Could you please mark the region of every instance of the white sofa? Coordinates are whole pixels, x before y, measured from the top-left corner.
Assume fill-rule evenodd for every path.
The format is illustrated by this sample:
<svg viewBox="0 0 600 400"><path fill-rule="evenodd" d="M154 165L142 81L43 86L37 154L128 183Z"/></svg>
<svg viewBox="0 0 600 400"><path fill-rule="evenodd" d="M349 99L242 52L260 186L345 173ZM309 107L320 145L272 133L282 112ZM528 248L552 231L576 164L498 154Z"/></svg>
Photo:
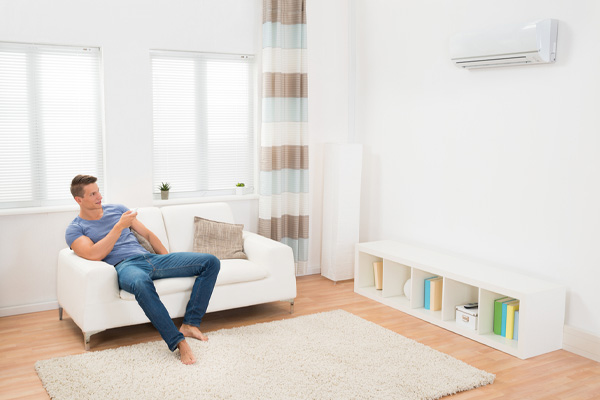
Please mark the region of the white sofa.
<svg viewBox="0 0 600 400"><path fill-rule="evenodd" d="M67 247L58 253L57 292L60 319L64 309L83 332L85 349L89 350L90 337L96 333L112 328L149 322L132 294L119 289L116 270L113 266L101 261L90 261L79 257ZM276 301L290 301L292 313L296 289L295 270L292 249L286 245L250 232L243 231L243 247L248 259L222 260L220 272L207 311L211 312ZM156 234L170 252L193 251L194 216L222 222L234 223L232 212L227 203L204 203L200 204L142 208L138 210L138 219ZM163 279L154 281L157 291L172 318L183 317L195 277Z"/></svg>

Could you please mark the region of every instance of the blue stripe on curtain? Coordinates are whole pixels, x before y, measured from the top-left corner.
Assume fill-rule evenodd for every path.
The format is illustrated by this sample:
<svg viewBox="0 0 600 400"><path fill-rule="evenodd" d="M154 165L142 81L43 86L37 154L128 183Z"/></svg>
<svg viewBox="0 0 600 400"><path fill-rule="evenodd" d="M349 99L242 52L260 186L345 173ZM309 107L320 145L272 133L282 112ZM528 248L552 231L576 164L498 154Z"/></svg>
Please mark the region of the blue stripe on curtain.
<svg viewBox="0 0 600 400"><path fill-rule="evenodd" d="M296 239L285 237L281 239L281 242L291 247L293 251L295 259L304 261L308 260L308 249L309 239L302 238Z"/></svg>
<svg viewBox="0 0 600 400"><path fill-rule="evenodd" d="M308 116L308 98L284 98L278 97L276 98L263 98L262 105L262 117L263 123L278 122L307 122Z"/></svg>
<svg viewBox="0 0 600 400"><path fill-rule="evenodd" d="M308 170L304 170L282 169L284 170L260 171L260 196L266 196L277 195L288 192L289 193L309 193L309 175Z"/></svg>
<svg viewBox="0 0 600 400"><path fill-rule="evenodd" d="M267 22L263 24L263 48L267 48L300 49L306 49L307 35L305 24L286 25L279 22Z"/></svg>

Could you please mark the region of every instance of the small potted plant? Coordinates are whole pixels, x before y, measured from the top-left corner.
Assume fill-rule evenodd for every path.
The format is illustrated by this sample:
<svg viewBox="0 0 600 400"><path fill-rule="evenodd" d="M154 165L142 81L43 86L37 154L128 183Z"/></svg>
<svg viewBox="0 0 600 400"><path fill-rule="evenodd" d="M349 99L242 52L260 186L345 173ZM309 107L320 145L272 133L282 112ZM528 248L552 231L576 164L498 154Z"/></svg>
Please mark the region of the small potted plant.
<svg viewBox="0 0 600 400"><path fill-rule="evenodd" d="M161 199L163 200L167 200L169 195L169 191L171 187L169 183L162 182L160 186L158 187L161 192Z"/></svg>
<svg viewBox="0 0 600 400"><path fill-rule="evenodd" d="M245 184L242 182L236 184L236 194L239 195L243 195L245 191Z"/></svg>

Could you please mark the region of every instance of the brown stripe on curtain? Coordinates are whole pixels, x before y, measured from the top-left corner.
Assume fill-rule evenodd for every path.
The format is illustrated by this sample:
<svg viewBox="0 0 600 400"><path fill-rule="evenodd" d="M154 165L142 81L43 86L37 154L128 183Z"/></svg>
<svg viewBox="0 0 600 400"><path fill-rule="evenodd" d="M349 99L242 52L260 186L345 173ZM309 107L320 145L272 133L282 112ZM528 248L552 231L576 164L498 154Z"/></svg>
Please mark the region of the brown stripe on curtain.
<svg viewBox="0 0 600 400"><path fill-rule="evenodd" d="M263 23L268 22L279 22L286 25L299 24L306 24L306 15L305 2L296 0L265 0L263 3Z"/></svg>
<svg viewBox="0 0 600 400"><path fill-rule="evenodd" d="M303 238L304 239L308 238L309 226L309 216L298 216L284 215L280 218L273 218L269 220L263 219L259 219L259 232L270 232L270 238L279 241L285 237L295 239Z"/></svg>
<svg viewBox="0 0 600 400"><path fill-rule="evenodd" d="M261 159L260 171L268 171L286 169L308 169L309 167L308 146L285 145L287 146L265 147L261 147Z"/></svg>
<svg viewBox="0 0 600 400"><path fill-rule="evenodd" d="M292 73L286 74L277 72L277 73L268 72L263 74L263 97L281 97L304 98L308 98L308 82L306 73Z"/></svg>

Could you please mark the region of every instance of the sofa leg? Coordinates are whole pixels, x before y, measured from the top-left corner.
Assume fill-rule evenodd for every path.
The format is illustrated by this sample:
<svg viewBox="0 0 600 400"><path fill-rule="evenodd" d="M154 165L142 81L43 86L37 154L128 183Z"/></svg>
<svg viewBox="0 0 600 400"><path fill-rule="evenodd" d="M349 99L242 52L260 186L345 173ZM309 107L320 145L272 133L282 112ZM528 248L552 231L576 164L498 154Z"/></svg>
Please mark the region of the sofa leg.
<svg viewBox="0 0 600 400"><path fill-rule="evenodd" d="M84 347L86 351L89 351L90 349L90 344L91 336L98 333L104 331L102 330L98 330L100 331L83 332L84 340Z"/></svg>
<svg viewBox="0 0 600 400"><path fill-rule="evenodd" d="M58 308L59 316L59 320L63 320L63 307L58 306L60 307Z"/></svg>
<svg viewBox="0 0 600 400"><path fill-rule="evenodd" d="M294 299L290 299L292 300L289 300L290 304L290 314L293 314L294 312Z"/></svg>
<svg viewBox="0 0 600 400"><path fill-rule="evenodd" d="M90 349L90 340L92 335L93 334L84 332L83 334L84 336L84 345L85 351L89 351Z"/></svg>

